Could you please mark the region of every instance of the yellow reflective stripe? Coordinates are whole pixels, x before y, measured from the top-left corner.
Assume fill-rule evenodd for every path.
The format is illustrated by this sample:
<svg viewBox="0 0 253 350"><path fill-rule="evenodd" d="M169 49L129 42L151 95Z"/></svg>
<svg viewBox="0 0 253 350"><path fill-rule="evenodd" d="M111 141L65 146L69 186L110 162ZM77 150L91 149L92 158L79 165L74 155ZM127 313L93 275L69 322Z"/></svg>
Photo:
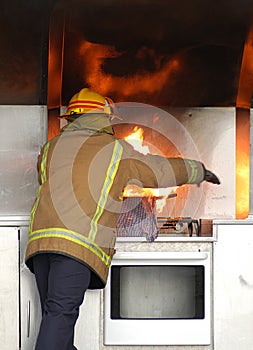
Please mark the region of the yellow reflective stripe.
<svg viewBox="0 0 253 350"><path fill-rule="evenodd" d="M82 235L72 231L66 229L58 228L51 228L47 229L39 230L29 233L28 238L29 236L28 243L34 241L45 238L61 238L74 243L78 244L78 245L86 248L95 254L105 265L109 267L111 263L111 258L97 245Z"/></svg>
<svg viewBox="0 0 253 350"><path fill-rule="evenodd" d="M193 183L197 180L198 174L197 168L195 162L191 160L186 160L189 166L190 166L191 172L190 178L188 179L187 183Z"/></svg>
<svg viewBox="0 0 253 350"><path fill-rule="evenodd" d="M30 220L28 230L28 232L31 232L34 220L34 216L37 209L40 197L41 187L41 186L37 189L36 200L32 208L30 215Z"/></svg>
<svg viewBox="0 0 253 350"><path fill-rule="evenodd" d="M41 164L41 182L42 184L45 183L46 179L46 165L48 152L50 144L50 142L48 142L45 146L43 152L43 154ZM28 229L29 233L32 229L32 228L34 220L34 216L37 209L40 197L41 187L42 186L40 186L37 191L36 196L36 200L32 208L30 215L30 221Z"/></svg>
<svg viewBox="0 0 253 350"><path fill-rule="evenodd" d="M123 149L121 145L117 139L114 146L113 152L109 166L107 170L105 179L97 205L95 213L91 221L89 234L88 236L91 241L94 241L97 233L97 227L98 221L103 213L108 197L108 195L112 185L117 172L120 160L122 155Z"/></svg>
<svg viewBox="0 0 253 350"><path fill-rule="evenodd" d="M41 163L41 183L43 184L46 180L46 165L48 152L50 144L50 142L49 142L45 145L44 149Z"/></svg>

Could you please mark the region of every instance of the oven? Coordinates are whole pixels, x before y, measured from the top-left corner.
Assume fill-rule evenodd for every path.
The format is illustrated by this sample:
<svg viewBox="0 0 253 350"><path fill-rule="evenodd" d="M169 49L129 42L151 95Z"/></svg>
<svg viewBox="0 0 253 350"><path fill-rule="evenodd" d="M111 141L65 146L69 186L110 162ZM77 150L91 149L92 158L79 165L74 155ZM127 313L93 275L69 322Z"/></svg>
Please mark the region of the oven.
<svg viewBox="0 0 253 350"><path fill-rule="evenodd" d="M157 242L149 246L156 246L154 251L136 251L136 245L127 251L118 251L114 256L107 285L104 292L104 345L208 345L211 341L211 253L210 248L204 249L198 248L187 251L187 244L183 243L185 251L175 251L170 247Z"/></svg>

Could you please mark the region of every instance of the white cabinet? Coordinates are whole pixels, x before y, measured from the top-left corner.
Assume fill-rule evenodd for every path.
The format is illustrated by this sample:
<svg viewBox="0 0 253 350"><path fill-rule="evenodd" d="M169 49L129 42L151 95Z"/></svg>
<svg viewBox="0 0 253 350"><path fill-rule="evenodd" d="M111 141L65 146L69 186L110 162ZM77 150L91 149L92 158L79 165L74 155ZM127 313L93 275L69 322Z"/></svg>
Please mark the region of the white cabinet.
<svg viewBox="0 0 253 350"><path fill-rule="evenodd" d="M84 350L88 349L95 350L100 350L99 342L100 344L100 306L101 290L90 290L86 292L84 301L80 309L80 313L75 329L75 341L74 343L78 350Z"/></svg>
<svg viewBox="0 0 253 350"><path fill-rule="evenodd" d="M28 228L26 225L11 227L0 226L0 350L34 350L41 319L41 310L39 296L34 276L25 265L24 258L27 242L27 234ZM101 293L98 289L97 291L87 291L85 297L76 326L75 333L75 345L80 350L92 349L99 350L100 320L100 303Z"/></svg>
<svg viewBox="0 0 253 350"><path fill-rule="evenodd" d="M253 224L242 224L233 221L231 224L225 224L217 225L217 241L214 246L214 338L215 350L236 350L240 349L245 350L253 350Z"/></svg>
<svg viewBox="0 0 253 350"><path fill-rule="evenodd" d="M26 226L22 226L19 228L20 232L20 338L21 350L33 350L35 345L36 340L39 329L41 317L41 310L39 296L36 285L34 274L32 274L25 264L24 259L28 236L27 233L28 229Z"/></svg>
<svg viewBox="0 0 253 350"><path fill-rule="evenodd" d="M18 289L19 281L19 266L18 253L19 249L18 238L19 232L16 227L0 227L0 316L0 350L15 350L19 348L19 287Z"/></svg>
<svg viewBox="0 0 253 350"><path fill-rule="evenodd" d="M35 283L34 275L28 270L24 263L24 256L27 239L27 227L9 226L1 226L0 229L0 350L17 350L21 348L23 350L33 350L40 322L40 304L37 289Z"/></svg>
<svg viewBox="0 0 253 350"><path fill-rule="evenodd" d="M41 318L41 314L40 301L34 276L25 265L24 258L27 242L27 227L22 226L20 229L20 299L21 319L20 317L21 325L20 329L21 339L21 350L33 350L39 329ZM80 310L80 314L75 329L75 344L78 350L84 350L88 349L97 350L99 349L99 335L100 329L99 325L100 319L100 291L87 291L85 297L84 302Z"/></svg>

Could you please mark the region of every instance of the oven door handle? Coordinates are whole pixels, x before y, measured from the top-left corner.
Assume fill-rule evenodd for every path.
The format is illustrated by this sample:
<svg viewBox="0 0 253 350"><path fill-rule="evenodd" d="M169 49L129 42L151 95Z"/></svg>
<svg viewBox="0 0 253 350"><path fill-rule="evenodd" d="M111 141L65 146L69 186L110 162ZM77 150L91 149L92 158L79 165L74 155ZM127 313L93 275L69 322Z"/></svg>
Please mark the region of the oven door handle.
<svg viewBox="0 0 253 350"><path fill-rule="evenodd" d="M179 261L180 260L206 260L210 258L210 252L116 252L116 253L113 258L113 263L119 260L122 264L122 260L131 261L135 260L156 261L167 260L165 261L175 260Z"/></svg>

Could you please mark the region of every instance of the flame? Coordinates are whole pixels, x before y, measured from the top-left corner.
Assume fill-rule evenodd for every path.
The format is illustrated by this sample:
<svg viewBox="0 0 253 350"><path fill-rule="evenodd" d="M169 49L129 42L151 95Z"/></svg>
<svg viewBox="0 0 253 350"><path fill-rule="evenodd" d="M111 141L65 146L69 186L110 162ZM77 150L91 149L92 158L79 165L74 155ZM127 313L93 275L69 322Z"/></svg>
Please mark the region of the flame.
<svg viewBox="0 0 253 350"><path fill-rule="evenodd" d="M243 219L247 217L249 212L249 167L247 154L241 154L240 156L240 160L237 160L237 165L236 184L237 182L236 189L236 198L237 196L236 205L236 218L239 219L239 218Z"/></svg>
<svg viewBox="0 0 253 350"><path fill-rule="evenodd" d="M249 115L244 111L237 111L236 126L236 219L244 219L248 217L249 211L249 199L250 179L250 175L249 171L250 167L250 155L249 157L250 149L250 137L249 133L250 127L250 122Z"/></svg>
<svg viewBox="0 0 253 350"><path fill-rule="evenodd" d="M136 185L128 185L124 188L123 197L155 197L159 199L157 200L161 199L158 197L162 197L162 199L175 196L175 190L177 187L156 188L142 188Z"/></svg>
<svg viewBox="0 0 253 350"><path fill-rule="evenodd" d="M144 132L142 128L135 126L133 132L125 137L125 140L132 145L134 149L145 155L149 153L150 153L149 147L148 146L144 146L143 142L144 138Z"/></svg>
<svg viewBox="0 0 253 350"><path fill-rule="evenodd" d="M163 64L164 58L162 55L157 55L155 51L147 48L140 48L136 55L136 59L141 59L143 55L149 55L155 64L156 70L152 72L145 71L141 73L137 73L129 76L120 77L104 73L103 68L104 59L121 57L122 53L117 51L114 46L111 46L91 43L91 42L86 41L81 44L79 51L79 55L83 57L84 67L84 74L87 84L93 89L104 95L113 94L118 98L125 98L137 93L155 94L155 92L159 92L169 79L170 75L180 68L179 60L175 59L172 59Z"/></svg>
<svg viewBox="0 0 253 350"><path fill-rule="evenodd" d="M142 188L138 186L130 184L132 185L128 185L124 188L123 197L145 197L149 198L154 197L156 198L156 210L160 213L163 209L166 203L166 199L171 197L175 197L176 195L177 186L173 187L159 188ZM149 147L143 144L144 140L144 132L141 127L135 126L133 132L124 137L125 140L132 145L134 149L145 155L150 153Z"/></svg>

